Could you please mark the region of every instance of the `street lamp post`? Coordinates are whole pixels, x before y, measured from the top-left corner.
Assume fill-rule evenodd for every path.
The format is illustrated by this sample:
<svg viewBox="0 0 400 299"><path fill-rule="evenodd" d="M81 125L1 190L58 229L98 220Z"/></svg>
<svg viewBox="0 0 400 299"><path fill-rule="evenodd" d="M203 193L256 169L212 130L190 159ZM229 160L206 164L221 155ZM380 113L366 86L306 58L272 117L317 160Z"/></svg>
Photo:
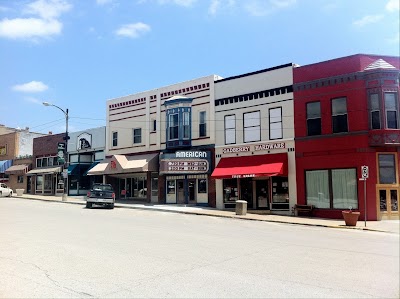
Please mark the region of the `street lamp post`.
<svg viewBox="0 0 400 299"><path fill-rule="evenodd" d="M57 108L62 111L65 117L66 122L66 126L65 137L64 136L65 143L64 164L66 169L68 169L68 152L67 148L69 136L68 135L68 119L69 121L68 109L64 110L58 106L50 103L48 102L43 102L43 105L48 106L52 106ZM67 200L68 192L68 185L67 187L68 181L68 174L66 175L64 175L64 190L62 198L62 201L66 201Z"/></svg>

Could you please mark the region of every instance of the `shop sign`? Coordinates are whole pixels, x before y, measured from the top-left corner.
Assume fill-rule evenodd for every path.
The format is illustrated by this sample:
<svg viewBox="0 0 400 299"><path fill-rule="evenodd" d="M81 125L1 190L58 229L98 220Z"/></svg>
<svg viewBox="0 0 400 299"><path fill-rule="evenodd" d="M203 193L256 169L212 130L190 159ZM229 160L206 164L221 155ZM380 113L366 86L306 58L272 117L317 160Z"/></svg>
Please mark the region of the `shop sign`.
<svg viewBox="0 0 400 299"><path fill-rule="evenodd" d="M243 146L241 147L237 147L223 148L222 151L223 154L230 153L248 152L250 151L250 146Z"/></svg>
<svg viewBox="0 0 400 299"><path fill-rule="evenodd" d="M245 178L256 177L256 175L254 174L245 174L243 175L232 175L232 178Z"/></svg>
<svg viewBox="0 0 400 299"><path fill-rule="evenodd" d="M210 152L206 151L178 151L174 153L168 153L160 155L160 174L201 174L208 173L210 170L211 157Z"/></svg>
<svg viewBox="0 0 400 299"><path fill-rule="evenodd" d="M59 164L64 164L65 162L65 143L58 143L57 155L57 159Z"/></svg>
<svg viewBox="0 0 400 299"><path fill-rule="evenodd" d="M110 165L111 169L116 169L116 161L112 160L111 162L110 160Z"/></svg>
<svg viewBox="0 0 400 299"><path fill-rule="evenodd" d="M92 148L91 147L92 139L92 135L87 133L81 133L77 138L77 150L88 149Z"/></svg>
<svg viewBox="0 0 400 299"><path fill-rule="evenodd" d="M281 142L277 143L270 143L255 145L254 151L266 150L279 149L283 149L285 148L285 144L284 142Z"/></svg>

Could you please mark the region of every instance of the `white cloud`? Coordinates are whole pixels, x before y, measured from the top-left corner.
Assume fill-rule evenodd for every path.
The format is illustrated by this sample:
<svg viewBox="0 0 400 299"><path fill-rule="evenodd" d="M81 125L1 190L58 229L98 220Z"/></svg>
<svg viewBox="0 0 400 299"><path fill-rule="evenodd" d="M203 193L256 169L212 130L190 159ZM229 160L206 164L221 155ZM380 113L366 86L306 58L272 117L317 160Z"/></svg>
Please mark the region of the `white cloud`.
<svg viewBox="0 0 400 299"><path fill-rule="evenodd" d="M167 4L171 3L176 5L188 7L194 4L198 0L159 0L157 1L161 4Z"/></svg>
<svg viewBox="0 0 400 299"><path fill-rule="evenodd" d="M32 81L27 83L13 86L12 89L15 91L23 92L28 93L35 93L42 92L48 89L48 86L43 83L44 82L36 81Z"/></svg>
<svg viewBox="0 0 400 299"><path fill-rule="evenodd" d="M31 3L26 6L24 10L25 13L30 14L36 15L44 19L53 19L58 18L61 14L70 10L72 6L67 2L63 0L38 0Z"/></svg>
<svg viewBox="0 0 400 299"><path fill-rule="evenodd" d="M22 13L32 15L35 17L25 18L17 18L11 19L5 18L0 21L0 37L3 37L11 39L31 39L36 42L38 38L44 38L60 34L63 27L62 23L58 19L61 14L70 10L71 6L66 0L38 0L28 4L23 8Z"/></svg>
<svg viewBox="0 0 400 299"><path fill-rule="evenodd" d="M96 3L99 5L103 5L110 4L114 1L112 0L96 0Z"/></svg>
<svg viewBox="0 0 400 299"><path fill-rule="evenodd" d="M4 37L12 39L21 39L32 38L45 37L53 35L57 35L61 33L62 25L59 21L55 20L48 20L33 18L27 18L25 19L17 18L15 19L3 19L0 23L0 37Z"/></svg>
<svg viewBox="0 0 400 299"><path fill-rule="evenodd" d="M400 10L400 1L398 0L389 0L385 7L387 11L391 12L395 12Z"/></svg>
<svg viewBox="0 0 400 299"><path fill-rule="evenodd" d="M279 10L284 9L290 8L296 4L297 0L269 0L268 2L264 0L254 0L250 1L246 1L244 8L250 15L255 16L265 16L269 14L273 13Z"/></svg>
<svg viewBox="0 0 400 299"><path fill-rule="evenodd" d="M360 27L362 27L366 25L378 22L383 18L383 15L367 15L360 19L353 22L353 25Z"/></svg>
<svg viewBox="0 0 400 299"><path fill-rule="evenodd" d="M116 35L126 37L133 38L137 38L146 33L150 31L151 29L149 25L139 22L138 23L126 24L122 26L118 29L115 32Z"/></svg>
<svg viewBox="0 0 400 299"><path fill-rule="evenodd" d="M218 12L222 10L225 10L230 9L234 7L236 3L235 0L211 0L211 2L208 9L208 14L213 16L217 15Z"/></svg>

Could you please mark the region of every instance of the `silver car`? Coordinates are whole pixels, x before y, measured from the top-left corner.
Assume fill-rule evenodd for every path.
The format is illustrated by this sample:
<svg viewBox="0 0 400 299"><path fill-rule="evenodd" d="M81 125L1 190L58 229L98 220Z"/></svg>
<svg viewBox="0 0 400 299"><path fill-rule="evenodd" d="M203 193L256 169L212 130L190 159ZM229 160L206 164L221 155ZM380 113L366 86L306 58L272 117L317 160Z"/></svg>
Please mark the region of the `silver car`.
<svg viewBox="0 0 400 299"><path fill-rule="evenodd" d="M0 197L5 196L12 197L13 192L11 188L9 188L6 184L2 183L0 183Z"/></svg>

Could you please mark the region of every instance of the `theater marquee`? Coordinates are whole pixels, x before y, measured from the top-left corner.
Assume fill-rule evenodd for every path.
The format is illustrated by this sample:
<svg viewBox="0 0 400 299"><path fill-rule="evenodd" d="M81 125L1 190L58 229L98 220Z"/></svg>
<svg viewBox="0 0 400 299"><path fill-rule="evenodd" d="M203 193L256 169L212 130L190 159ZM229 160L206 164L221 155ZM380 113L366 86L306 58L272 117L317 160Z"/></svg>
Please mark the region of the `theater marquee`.
<svg viewBox="0 0 400 299"><path fill-rule="evenodd" d="M179 151L175 153L168 153L160 155L160 174L202 174L210 172L210 166L211 156L210 152L206 151Z"/></svg>

